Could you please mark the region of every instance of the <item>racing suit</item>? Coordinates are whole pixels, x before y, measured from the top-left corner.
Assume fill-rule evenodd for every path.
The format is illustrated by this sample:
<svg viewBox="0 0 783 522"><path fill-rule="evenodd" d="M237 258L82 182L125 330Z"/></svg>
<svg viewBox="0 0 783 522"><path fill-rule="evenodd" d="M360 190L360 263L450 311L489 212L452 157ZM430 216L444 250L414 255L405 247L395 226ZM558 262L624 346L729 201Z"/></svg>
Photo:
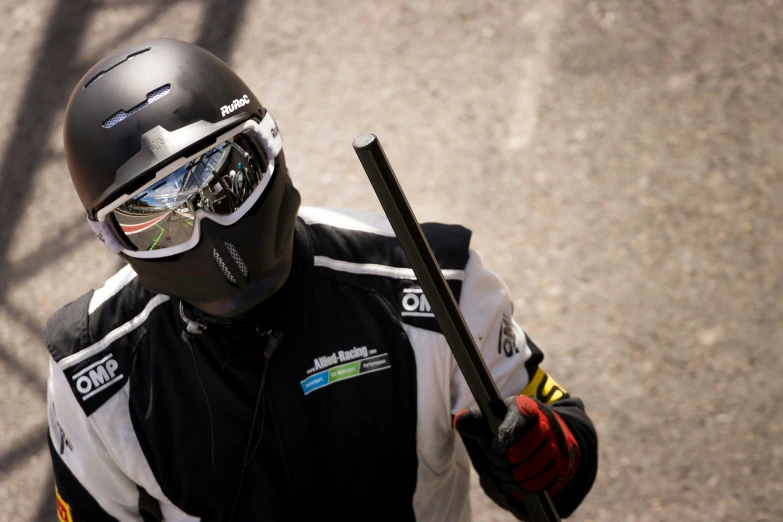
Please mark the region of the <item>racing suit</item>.
<svg viewBox="0 0 783 522"><path fill-rule="evenodd" d="M391 227L382 215L303 207L296 223L294 265L284 288L257 308L250 323L199 322L197 312L179 300L145 290L130 267L125 267L100 289L88 293L58 311L47 323L44 336L51 356L48 395L50 443L60 521L196 521L257 520L369 520L470 521L468 450L452 428L452 414L475 403ZM551 405L565 420L581 447L582 459L576 476L554 500L562 515L573 511L591 487L596 471L596 433L579 400L568 395L539 366L543 356L512 318L512 303L503 281L482 266L481 258L469 248L471 231L457 225L423 224L423 229L503 397L525 393Z"/></svg>

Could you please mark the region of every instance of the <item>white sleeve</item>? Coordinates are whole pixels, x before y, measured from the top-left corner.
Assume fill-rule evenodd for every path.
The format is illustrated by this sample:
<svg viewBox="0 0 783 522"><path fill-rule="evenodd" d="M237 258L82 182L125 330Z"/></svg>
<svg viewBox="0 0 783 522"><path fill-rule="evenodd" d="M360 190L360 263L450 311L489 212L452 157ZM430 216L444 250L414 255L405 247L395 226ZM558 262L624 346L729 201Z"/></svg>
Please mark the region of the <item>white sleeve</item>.
<svg viewBox="0 0 783 522"><path fill-rule="evenodd" d="M106 513L120 521L139 522L143 521L138 509L139 493L136 484L121 471L108 451L96 426L84 412L76 400L63 372L54 360L50 358L50 374L47 385L47 393L49 432L53 445L61 460L80 484ZM67 495L68 484L57 482L58 489Z"/></svg>
<svg viewBox="0 0 783 522"><path fill-rule="evenodd" d="M527 341L525 334L512 317L513 307L508 288L498 276L484 267L481 257L475 251L471 250L465 273L460 299L460 308L486 363L503 398L520 394L530 382L526 362L534 363L533 352ZM451 392L451 409L453 414L463 409L477 407L470 390L455 360L452 357Z"/></svg>

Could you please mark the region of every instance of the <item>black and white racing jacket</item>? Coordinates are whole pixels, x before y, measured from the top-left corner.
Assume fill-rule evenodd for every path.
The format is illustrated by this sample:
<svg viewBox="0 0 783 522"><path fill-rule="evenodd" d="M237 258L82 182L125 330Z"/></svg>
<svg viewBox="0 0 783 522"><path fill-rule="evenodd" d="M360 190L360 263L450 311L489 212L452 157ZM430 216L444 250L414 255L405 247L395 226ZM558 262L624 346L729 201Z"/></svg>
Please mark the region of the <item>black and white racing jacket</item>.
<svg viewBox="0 0 783 522"><path fill-rule="evenodd" d="M370 520L469 521L469 458L464 445L452 428L452 414L475 403L387 220L381 216L353 211L301 208L296 230L296 246L302 258L302 290L269 363L259 355L267 342L262 333L231 337L209 327L202 334L188 333L177 300L145 290L130 267L124 268L99 289L88 293L58 311L46 325L45 336L51 357L48 396L50 447L55 471L59 520L91 521L116 520L227 521L238 497L235 520ZM512 318L512 304L507 287L469 247L470 231L458 225L425 224L423 228L503 396L526 393L554 405L576 436L583 457L576 477L555 501L564 513L572 512L588 491L595 475L596 434L578 399L571 398L538 366L543 356ZM245 456L263 367L267 370L260 413L253 431L255 451ZM233 359L221 358L221 348L233 344L250 346ZM244 483L236 495L245 459Z"/></svg>

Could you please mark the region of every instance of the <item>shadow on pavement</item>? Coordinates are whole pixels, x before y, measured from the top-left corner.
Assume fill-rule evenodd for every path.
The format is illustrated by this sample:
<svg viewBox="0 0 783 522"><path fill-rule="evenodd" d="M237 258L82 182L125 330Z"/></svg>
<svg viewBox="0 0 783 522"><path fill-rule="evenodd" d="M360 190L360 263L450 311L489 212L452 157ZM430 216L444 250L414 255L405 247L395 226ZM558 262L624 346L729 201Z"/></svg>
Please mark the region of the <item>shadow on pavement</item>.
<svg viewBox="0 0 783 522"><path fill-rule="evenodd" d="M56 110L66 104L70 93L64 86L74 84L82 73L75 65L78 49L95 6L92 0L59 0L53 10L40 47L34 68L23 89L23 95L11 134L0 164L0 217L4 225L0 230L0 297L5 293L12 272L8 257L8 246L18 225L23 209L30 204L31 185L35 173L41 166L45 156L40 149L47 140ZM0 468L8 470L25 462L46 448L47 426L39 426L27 432L17 444L0 454ZM27 385L42 389L45 383L39 381L22 361L17 360L5 347L0 346L0 360L16 374L21 376ZM46 491L40 493L41 500L32 520L52 520L56 518L51 480L46 485ZM50 260L40 256L26 265L29 270L37 271Z"/></svg>
<svg viewBox="0 0 783 522"><path fill-rule="evenodd" d="M91 17L93 2L89 0L59 0L53 11L32 73L23 89L23 99L16 105L18 112L0 166L0 217L4 225L0 230L0 295L5 291L9 280L9 264L7 249L25 207L30 204L31 183L45 156L42 149L47 141L57 108L64 107L70 94L65 86L74 84L82 72L73 67L84 31ZM38 263L46 263L42 258Z"/></svg>
<svg viewBox="0 0 783 522"><path fill-rule="evenodd" d="M53 472L49 470L44 489L43 489L38 502L38 509L31 519L32 522L52 522L57 520L56 510L52 492L55 490L55 484Z"/></svg>
<svg viewBox="0 0 783 522"><path fill-rule="evenodd" d="M11 354L5 345L0 344L0 362L8 371L19 379L24 382L25 386L34 389L37 395L40 395L44 400L46 397L45 383L41 380L33 369L18 358ZM0 454L0 463L4 457L6 454Z"/></svg>
<svg viewBox="0 0 783 522"><path fill-rule="evenodd" d="M5 473L9 473L16 467L24 464L29 458L43 450L47 447L48 424L44 423L26 432L21 438L20 442L7 451L0 455L0 467Z"/></svg>
<svg viewBox="0 0 783 522"><path fill-rule="evenodd" d="M237 36L241 30L240 23L244 16L248 1L244 0L223 1L219 0L207 0L198 36L194 43L208 50L224 61L228 59L233 49Z"/></svg>
<svg viewBox="0 0 783 522"><path fill-rule="evenodd" d="M93 233L86 223L86 218L80 213L76 219L69 223L61 223L56 236L45 242L41 247L17 260L13 264L7 263L4 267L6 280L11 280L18 283L37 274L44 267L52 264L65 256L88 240L93 237ZM0 296L5 289L1 288ZM66 164L63 160L63 169Z"/></svg>
<svg viewBox="0 0 783 522"><path fill-rule="evenodd" d="M90 21L105 4L96 0L59 0L53 10L40 45L31 74L22 90L23 94L6 148L0 154L0 217L4 225L0 229L0 302L10 280L30 277L80 243L82 233L58 234L57 238L20 264L11 265L8 255L8 246L20 221L23 209L30 204L31 185L36 173L49 156L44 147L56 114L68 101L70 89L91 64L78 63L78 51ZM248 0L234 0L229 7L222 0L202 0L206 3L200 30L195 42L225 60L231 54ZM22 464L46 448L47 428L45 424L28 431L17 444L0 454L0 469L6 471ZM0 362L32 387L43 389L44 385L27 366L4 346L0 346ZM56 519L53 477L49 471L49 477L40 495L36 512L30 514L32 521ZM121 45L124 38L130 38L141 25L135 23L117 37L112 45ZM30 318L16 318L29 329L34 321ZM176 1L165 1L164 6L173 5ZM160 16L153 7L154 17ZM70 232L76 225L67 227Z"/></svg>

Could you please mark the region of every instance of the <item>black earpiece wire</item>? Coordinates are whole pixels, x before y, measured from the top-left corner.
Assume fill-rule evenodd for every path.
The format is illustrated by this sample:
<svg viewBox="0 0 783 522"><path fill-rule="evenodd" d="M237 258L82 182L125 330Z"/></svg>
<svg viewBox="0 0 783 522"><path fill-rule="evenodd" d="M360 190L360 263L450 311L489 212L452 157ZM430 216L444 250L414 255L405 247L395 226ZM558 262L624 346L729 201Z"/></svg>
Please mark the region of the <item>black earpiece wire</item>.
<svg viewBox="0 0 783 522"><path fill-rule="evenodd" d="M228 522L232 522L238 505L246 469L256 452L262 439L265 425L266 411L266 407L263 408L260 431L252 452L249 450L253 444L253 434L257 418L259 406L262 402L265 390L266 377L270 362L272 356L281 342L283 337L282 332L273 332L272 330L265 332L257 332L263 337L268 337L267 346L264 351L265 364L256 400L250 433L244 456L242 469L240 475L237 491L232 509Z"/></svg>
<svg viewBox="0 0 783 522"><path fill-rule="evenodd" d="M211 460L213 468L219 478L220 474L216 465L215 454L215 449L214 426L212 410L211 405L206 388L202 380L199 369L194 349L190 340L190 335L185 331L182 332L182 337L190 349L197 377L206 401L208 411L210 427L211 455Z"/></svg>

